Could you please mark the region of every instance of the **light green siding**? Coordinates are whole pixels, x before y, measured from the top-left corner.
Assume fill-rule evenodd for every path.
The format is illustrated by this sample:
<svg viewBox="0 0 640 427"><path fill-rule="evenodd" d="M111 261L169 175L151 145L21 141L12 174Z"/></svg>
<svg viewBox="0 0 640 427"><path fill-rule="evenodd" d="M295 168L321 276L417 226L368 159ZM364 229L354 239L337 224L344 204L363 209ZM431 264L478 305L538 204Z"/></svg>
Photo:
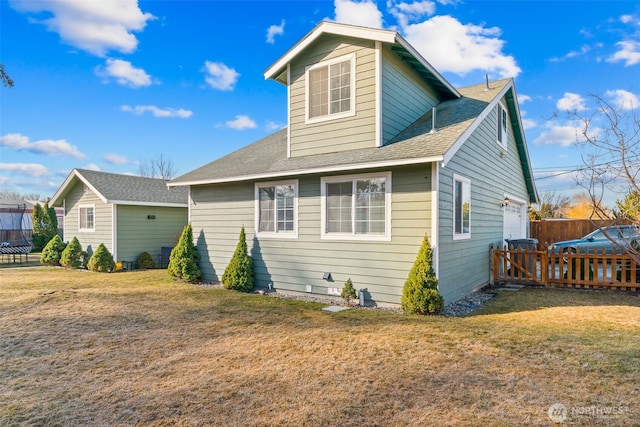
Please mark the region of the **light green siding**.
<svg viewBox="0 0 640 427"><path fill-rule="evenodd" d="M300 177L299 182L298 215L298 239L255 238L254 219L254 183L198 186L192 188L191 222L194 230L194 239L202 258L201 267L206 281L219 281L235 249L241 226L245 226L247 241L254 262L257 287L267 287L270 282L277 289L301 292L311 289L313 293L328 295L328 288L341 288L347 279L351 278L356 289L367 289L369 298L379 303L399 303L404 282L417 254L424 235L431 231L431 173L429 164L392 169L391 215L392 233L391 241L342 241L321 239L321 224L320 175ZM328 282L322 279L324 272L331 272L334 282Z"/></svg>
<svg viewBox="0 0 640 427"><path fill-rule="evenodd" d="M436 94L394 53L386 47L383 51L382 70L382 146L386 143L409 125L429 111L438 101Z"/></svg>
<svg viewBox="0 0 640 427"><path fill-rule="evenodd" d="M504 149L497 143L497 108L494 108L446 166L441 169L439 188L440 211L439 220L439 278L440 290L446 301L454 300L489 282L490 266L489 254L491 244L501 244L503 231L503 210L500 203L506 193L528 201L528 196L514 138L512 126L508 126L508 147L503 158ZM454 173L471 180L471 239L453 240L453 187Z"/></svg>
<svg viewBox="0 0 640 427"><path fill-rule="evenodd" d="M335 36L325 35L304 52L291 64L290 105L290 152L292 157L350 150L375 146L375 83L375 50L373 41L339 38ZM356 57L355 83L356 87L356 112L355 116L314 123L305 123L306 112L305 107L305 67L327 60L354 53Z"/></svg>
<svg viewBox="0 0 640 427"><path fill-rule="evenodd" d="M168 247L174 247L177 243L181 233L188 220L188 208L172 207L140 206L118 205L116 209L117 233L117 261L136 261L141 252L148 252L156 262L163 246ZM151 215L156 219L147 219Z"/></svg>
<svg viewBox="0 0 640 427"><path fill-rule="evenodd" d="M112 226L113 206L109 204L105 204L98 196L82 183L77 183L69 193L64 202L65 211L64 226L64 231L65 241L70 242L75 235L78 239L84 251L91 253L98 247L100 243L104 243L108 250L113 253L113 244L112 240L113 230ZM79 231L79 212L80 206L94 205L94 217L95 231Z"/></svg>

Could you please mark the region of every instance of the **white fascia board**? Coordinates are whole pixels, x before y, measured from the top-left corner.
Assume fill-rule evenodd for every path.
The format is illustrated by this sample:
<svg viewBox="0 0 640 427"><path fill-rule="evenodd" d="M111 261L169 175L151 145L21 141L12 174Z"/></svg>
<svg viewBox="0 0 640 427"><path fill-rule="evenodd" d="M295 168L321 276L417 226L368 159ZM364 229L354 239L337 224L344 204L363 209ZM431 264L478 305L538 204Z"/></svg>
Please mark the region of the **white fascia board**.
<svg viewBox="0 0 640 427"><path fill-rule="evenodd" d="M116 205L144 206L159 207L180 207L184 208L188 207L188 203L165 203L149 202L129 201L113 200L109 200L105 203L110 203Z"/></svg>
<svg viewBox="0 0 640 427"><path fill-rule="evenodd" d="M80 181L88 187L94 193L105 203L108 203L106 198L86 179L75 169L67 176L67 177L56 193L51 197L52 206L56 206L57 199L61 197L66 191L67 187L72 183L73 179L77 177Z"/></svg>
<svg viewBox="0 0 640 427"><path fill-rule="evenodd" d="M442 166L446 168L446 165L453 157L466 141L469 137L489 114L499 101L513 85L513 80L509 84L505 85L501 91L496 94L496 95L488 105L482 112L457 140L444 154L444 157Z"/></svg>
<svg viewBox="0 0 640 427"><path fill-rule="evenodd" d="M319 24L264 72L264 76L265 80L272 79L281 74L287 65L299 54L319 37L323 34L331 34L383 42L390 43L395 43L397 33L393 31L363 27L324 21Z"/></svg>
<svg viewBox="0 0 640 427"><path fill-rule="evenodd" d="M423 56L399 34L396 34L396 39L397 43L404 47L409 52L431 73L448 89L459 98L462 96L457 89L448 82Z"/></svg>
<svg viewBox="0 0 640 427"><path fill-rule="evenodd" d="M237 182L279 178L282 177L347 171L351 171L364 169L379 168L437 162L443 162L443 156L431 156L433 157L414 158L377 162L353 164L354 165L340 165L328 167L317 168L298 170L283 171L260 174L215 179L211 179L174 183L169 183L168 186L190 186L212 184Z"/></svg>

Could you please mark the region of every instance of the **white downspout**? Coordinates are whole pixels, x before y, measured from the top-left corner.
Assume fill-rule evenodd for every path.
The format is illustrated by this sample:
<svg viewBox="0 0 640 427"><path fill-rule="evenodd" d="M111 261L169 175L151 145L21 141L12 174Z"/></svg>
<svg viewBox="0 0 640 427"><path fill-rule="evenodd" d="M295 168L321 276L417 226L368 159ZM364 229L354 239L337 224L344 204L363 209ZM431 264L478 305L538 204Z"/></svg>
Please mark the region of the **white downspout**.
<svg viewBox="0 0 640 427"><path fill-rule="evenodd" d="M439 277L439 186L440 166L440 162L432 162L432 169L431 183L432 181L431 192L431 208L432 212L431 231L431 244L433 248L433 266L436 277Z"/></svg>

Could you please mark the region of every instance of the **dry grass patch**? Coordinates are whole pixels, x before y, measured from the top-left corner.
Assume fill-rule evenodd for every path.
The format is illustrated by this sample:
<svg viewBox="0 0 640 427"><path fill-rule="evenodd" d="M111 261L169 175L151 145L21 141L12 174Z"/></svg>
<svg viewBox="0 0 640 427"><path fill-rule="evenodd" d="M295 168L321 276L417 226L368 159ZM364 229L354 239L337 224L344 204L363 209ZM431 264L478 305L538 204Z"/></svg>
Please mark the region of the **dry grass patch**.
<svg viewBox="0 0 640 427"><path fill-rule="evenodd" d="M569 411L568 425L636 425L640 410L640 339L640 299L636 296L614 293L532 289L503 294L483 307L476 315L460 318L406 316L367 310L352 310L331 314L320 311L321 304L242 294L220 289L202 288L170 281L163 270L109 274L43 268L0 271L0 425L189 425L262 426L273 425L310 426L507 425L549 425L548 407L561 402ZM598 413L594 416L571 412L571 408L622 409L614 415Z"/></svg>

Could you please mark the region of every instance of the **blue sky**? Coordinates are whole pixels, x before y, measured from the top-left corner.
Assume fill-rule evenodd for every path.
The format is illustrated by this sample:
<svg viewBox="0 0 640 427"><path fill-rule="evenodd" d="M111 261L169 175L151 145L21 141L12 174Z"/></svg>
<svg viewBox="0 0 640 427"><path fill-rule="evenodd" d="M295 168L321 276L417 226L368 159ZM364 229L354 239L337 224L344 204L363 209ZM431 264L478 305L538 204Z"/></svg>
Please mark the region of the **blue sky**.
<svg viewBox="0 0 640 427"><path fill-rule="evenodd" d="M50 197L74 167L138 175L139 164L162 156L172 161L179 176L286 126L286 87L263 78L264 71L320 21L327 20L397 30L455 87L481 83L485 80L514 76L531 159L540 193L569 194L580 191L571 172L582 165L581 152L575 145L575 128L561 112L589 105L590 94L596 94L624 108L640 106L640 3L633 1L376 1L170 1L0 0L0 61L16 84L13 88L0 87L0 189ZM606 200L611 203L622 195L611 193Z"/></svg>

